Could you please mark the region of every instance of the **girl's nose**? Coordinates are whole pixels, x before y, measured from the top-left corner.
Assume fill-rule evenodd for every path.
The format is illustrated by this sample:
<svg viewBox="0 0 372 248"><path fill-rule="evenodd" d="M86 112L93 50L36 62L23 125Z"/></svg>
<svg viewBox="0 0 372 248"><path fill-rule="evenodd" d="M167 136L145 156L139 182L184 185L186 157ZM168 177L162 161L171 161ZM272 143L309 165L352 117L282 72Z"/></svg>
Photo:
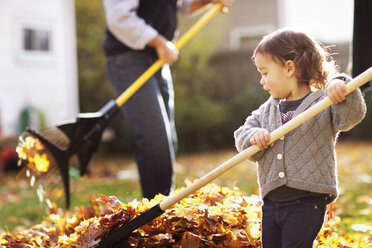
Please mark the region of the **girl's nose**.
<svg viewBox="0 0 372 248"><path fill-rule="evenodd" d="M264 81L263 77L261 77L260 82L261 85L264 85Z"/></svg>

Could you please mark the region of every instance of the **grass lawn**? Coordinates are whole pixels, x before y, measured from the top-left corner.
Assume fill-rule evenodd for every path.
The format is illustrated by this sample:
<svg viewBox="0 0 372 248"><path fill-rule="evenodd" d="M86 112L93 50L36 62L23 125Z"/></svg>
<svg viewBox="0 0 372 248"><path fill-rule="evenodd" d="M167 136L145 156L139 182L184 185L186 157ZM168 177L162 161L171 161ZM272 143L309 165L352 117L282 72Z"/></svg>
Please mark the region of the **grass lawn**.
<svg viewBox="0 0 372 248"><path fill-rule="evenodd" d="M363 224L372 227L372 193L371 189L372 177L372 143L359 143L342 141L337 144L339 183L340 195L335 205L335 213L340 216L342 220L339 229L347 233L360 235L367 237L372 234L371 230L364 232L354 230L352 225ZM136 175L136 167L132 158L124 157L116 157L112 158L96 156L90 164L90 175L71 181L72 197L72 207L81 205L88 206L91 199L99 194L113 195L123 202L128 202L141 196L138 179ZM0 230L8 230L14 233L19 227L26 228L39 223L46 214L46 202L39 203L35 188L31 188L28 181L21 177L17 179L15 175L4 175L0 176ZM218 151L196 154L182 154L177 157L176 176L176 187L183 187L185 179L193 180L201 177L236 154L235 150L229 151ZM240 191L247 195L258 194L255 164L245 161L214 181L218 185L232 188L239 187ZM56 202L59 206L63 207L63 196L62 185L57 181L47 181L44 185L51 188L45 191L53 195L52 201ZM121 175L121 179L114 175Z"/></svg>

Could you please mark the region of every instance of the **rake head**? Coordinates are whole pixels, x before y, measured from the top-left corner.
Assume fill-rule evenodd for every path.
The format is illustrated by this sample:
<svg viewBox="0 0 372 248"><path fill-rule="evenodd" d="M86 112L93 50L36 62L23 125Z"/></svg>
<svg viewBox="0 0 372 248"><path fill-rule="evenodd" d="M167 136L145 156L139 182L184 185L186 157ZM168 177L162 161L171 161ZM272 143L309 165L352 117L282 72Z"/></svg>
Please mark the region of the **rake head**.
<svg viewBox="0 0 372 248"><path fill-rule="evenodd" d="M97 112L91 113L80 113L74 121L67 122L51 129L37 131L30 129L26 129L25 133L22 135L23 139L30 136L37 139L42 145L47 154L51 156L50 165L57 167L62 179L65 195L65 204L67 209L70 204L69 170L71 161L73 157L76 157L81 177L86 173L88 165L94 153L97 149L104 130L109 122L116 114L120 109L114 100L112 100ZM22 159L26 160L26 155Z"/></svg>

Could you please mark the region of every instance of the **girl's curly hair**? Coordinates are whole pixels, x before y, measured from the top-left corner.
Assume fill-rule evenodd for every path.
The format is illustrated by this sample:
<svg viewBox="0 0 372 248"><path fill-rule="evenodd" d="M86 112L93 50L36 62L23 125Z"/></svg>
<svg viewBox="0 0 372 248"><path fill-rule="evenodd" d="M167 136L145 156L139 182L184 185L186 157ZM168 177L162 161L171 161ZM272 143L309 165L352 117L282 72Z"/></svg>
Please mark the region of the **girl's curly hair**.
<svg viewBox="0 0 372 248"><path fill-rule="evenodd" d="M338 69L333 59L322 44L316 41L306 33L296 31L289 29L280 29L266 36L265 35L254 51L252 58L254 60L256 54L270 55L275 60L283 64L284 65L286 61L291 60L293 61L296 67L296 77L300 83L308 84L311 87L317 89L323 89L330 78L336 73Z"/></svg>

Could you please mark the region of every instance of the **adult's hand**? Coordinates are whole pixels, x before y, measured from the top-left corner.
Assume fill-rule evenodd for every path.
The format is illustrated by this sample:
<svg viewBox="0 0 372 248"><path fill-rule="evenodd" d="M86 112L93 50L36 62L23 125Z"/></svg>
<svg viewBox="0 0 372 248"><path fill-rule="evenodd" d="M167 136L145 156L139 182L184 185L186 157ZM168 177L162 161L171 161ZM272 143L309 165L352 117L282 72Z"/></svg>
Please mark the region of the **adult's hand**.
<svg viewBox="0 0 372 248"><path fill-rule="evenodd" d="M201 8L210 3L214 3L215 4L219 3L223 6L221 10L222 13L228 13L228 8L231 4L233 0L194 0L191 5L190 12L192 12L196 11Z"/></svg>
<svg viewBox="0 0 372 248"><path fill-rule="evenodd" d="M228 13L228 9L227 6L228 8L231 4L233 0L212 0L212 2L216 4L219 3L224 7L220 10L224 13Z"/></svg>
<svg viewBox="0 0 372 248"><path fill-rule="evenodd" d="M175 62L178 58L179 52L176 48L173 43L169 41L164 37L158 34L155 38L148 43L148 45L154 48L155 48L157 54L160 60L161 59L162 60L164 64L171 64Z"/></svg>

